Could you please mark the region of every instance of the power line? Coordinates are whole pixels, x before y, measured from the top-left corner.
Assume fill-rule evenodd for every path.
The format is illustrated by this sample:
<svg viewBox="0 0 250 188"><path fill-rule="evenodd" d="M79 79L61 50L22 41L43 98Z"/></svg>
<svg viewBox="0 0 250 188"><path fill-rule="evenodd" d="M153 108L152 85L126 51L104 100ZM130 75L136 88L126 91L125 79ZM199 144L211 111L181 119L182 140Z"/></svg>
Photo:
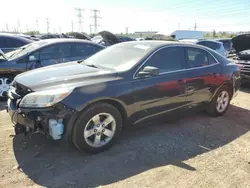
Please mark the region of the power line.
<svg viewBox="0 0 250 188"><path fill-rule="evenodd" d="M71 21L72 33L74 30L74 23L75 22Z"/></svg>
<svg viewBox="0 0 250 188"><path fill-rule="evenodd" d="M84 9L80 8L75 8L75 10L77 13L79 28L79 32L82 32L82 27L83 17Z"/></svg>
<svg viewBox="0 0 250 188"><path fill-rule="evenodd" d="M36 24L37 30L39 33L39 21L37 16L36 18Z"/></svg>
<svg viewBox="0 0 250 188"><path fill-rule="evenodd" d="M49 33L50 25L50 21L48 17L46 19L47 31L47 33Z"/></svg>
<svg viewBox="0 0 250 188"><path fill-rule="evenodd" d="M99 25L98 24L98 19L102 18L97 14L100 13L100 10L95 9L91 10L93 11L93 16L92 17L94 20L94 25L93 23L94 28L94 32L97 33L98 29L98 26L101 26Z"/></svg>

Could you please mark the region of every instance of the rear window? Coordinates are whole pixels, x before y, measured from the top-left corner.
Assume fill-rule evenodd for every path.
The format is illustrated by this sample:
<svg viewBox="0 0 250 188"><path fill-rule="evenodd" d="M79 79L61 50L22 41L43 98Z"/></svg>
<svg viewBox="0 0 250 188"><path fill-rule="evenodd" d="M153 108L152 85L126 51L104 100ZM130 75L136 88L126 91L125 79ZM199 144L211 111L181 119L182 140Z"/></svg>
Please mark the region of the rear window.
<svg viewBox="0 0 250 188"><path fill-rule="evenodd" d="M223 44L224 48L228 51L230 51L232 47L232 42L228 40L229 41L221 41Z"/></svg>
<svg viewBox="0 0 250 188"><path fill-rule="evenodd" d="M220 48L221 46L221 44L216 42L208 41L203 41L196 43L203 46L205 46L214 50L216 50Z"/></svg>

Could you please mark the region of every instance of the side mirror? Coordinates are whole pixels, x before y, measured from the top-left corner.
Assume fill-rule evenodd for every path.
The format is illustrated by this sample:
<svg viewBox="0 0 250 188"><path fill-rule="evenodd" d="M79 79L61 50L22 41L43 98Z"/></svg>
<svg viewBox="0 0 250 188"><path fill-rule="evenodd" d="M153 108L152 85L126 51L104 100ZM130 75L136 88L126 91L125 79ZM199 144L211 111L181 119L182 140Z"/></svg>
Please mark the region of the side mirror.
<svg viewBox="0 0 250 188"><path fill-rule="evenodd" d="M138 76L142 77L149 76L155 76L159 75L160 71L159 72L159 68L151 66L145 66L147 67L143 67L145 68L139 72L138 75Z"/></svg>
<svg viewBox="0 0 250 188"><path fill-rule="evenodd" d="M28 61L37 61L37 58L35 56L31 55L30 57L29 55Z"/></svg>

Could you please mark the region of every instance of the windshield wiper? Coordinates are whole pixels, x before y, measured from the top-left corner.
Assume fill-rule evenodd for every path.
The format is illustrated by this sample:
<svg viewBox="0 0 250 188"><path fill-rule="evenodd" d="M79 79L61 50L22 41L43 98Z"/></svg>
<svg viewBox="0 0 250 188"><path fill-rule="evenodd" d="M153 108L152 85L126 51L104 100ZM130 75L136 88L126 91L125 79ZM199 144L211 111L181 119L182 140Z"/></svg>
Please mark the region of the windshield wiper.
<svg viewBox="0 0 250 188"><path fill-rule="evenodd" d="M84 64L90 67L97 68L98 68L98 67L92 64Z"/></svg>
<svg viewBox="0 0 250 188"><path fill-rule="evenodd" d="M22 47L24 48L17 48L15 53L11 54L9 57L9 58L18 53L26 48L27 47Z"/></svg>

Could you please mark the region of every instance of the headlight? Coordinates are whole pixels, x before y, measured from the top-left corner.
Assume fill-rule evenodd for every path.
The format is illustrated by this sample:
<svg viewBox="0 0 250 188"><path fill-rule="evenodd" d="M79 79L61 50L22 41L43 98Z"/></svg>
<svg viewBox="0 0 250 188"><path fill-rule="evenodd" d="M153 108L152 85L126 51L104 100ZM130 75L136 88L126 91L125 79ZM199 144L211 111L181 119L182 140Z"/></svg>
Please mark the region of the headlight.
<svg viewBox="0 0 250 188"><path fill-rule="evenodd" d="M35 92L29 94L24 97L21 101L19 106L21 107L36 108L41 108L50 107L62 100L69 95L72 91L73 90L67 89L57 89L53 90L50 90Z"/></svg>

